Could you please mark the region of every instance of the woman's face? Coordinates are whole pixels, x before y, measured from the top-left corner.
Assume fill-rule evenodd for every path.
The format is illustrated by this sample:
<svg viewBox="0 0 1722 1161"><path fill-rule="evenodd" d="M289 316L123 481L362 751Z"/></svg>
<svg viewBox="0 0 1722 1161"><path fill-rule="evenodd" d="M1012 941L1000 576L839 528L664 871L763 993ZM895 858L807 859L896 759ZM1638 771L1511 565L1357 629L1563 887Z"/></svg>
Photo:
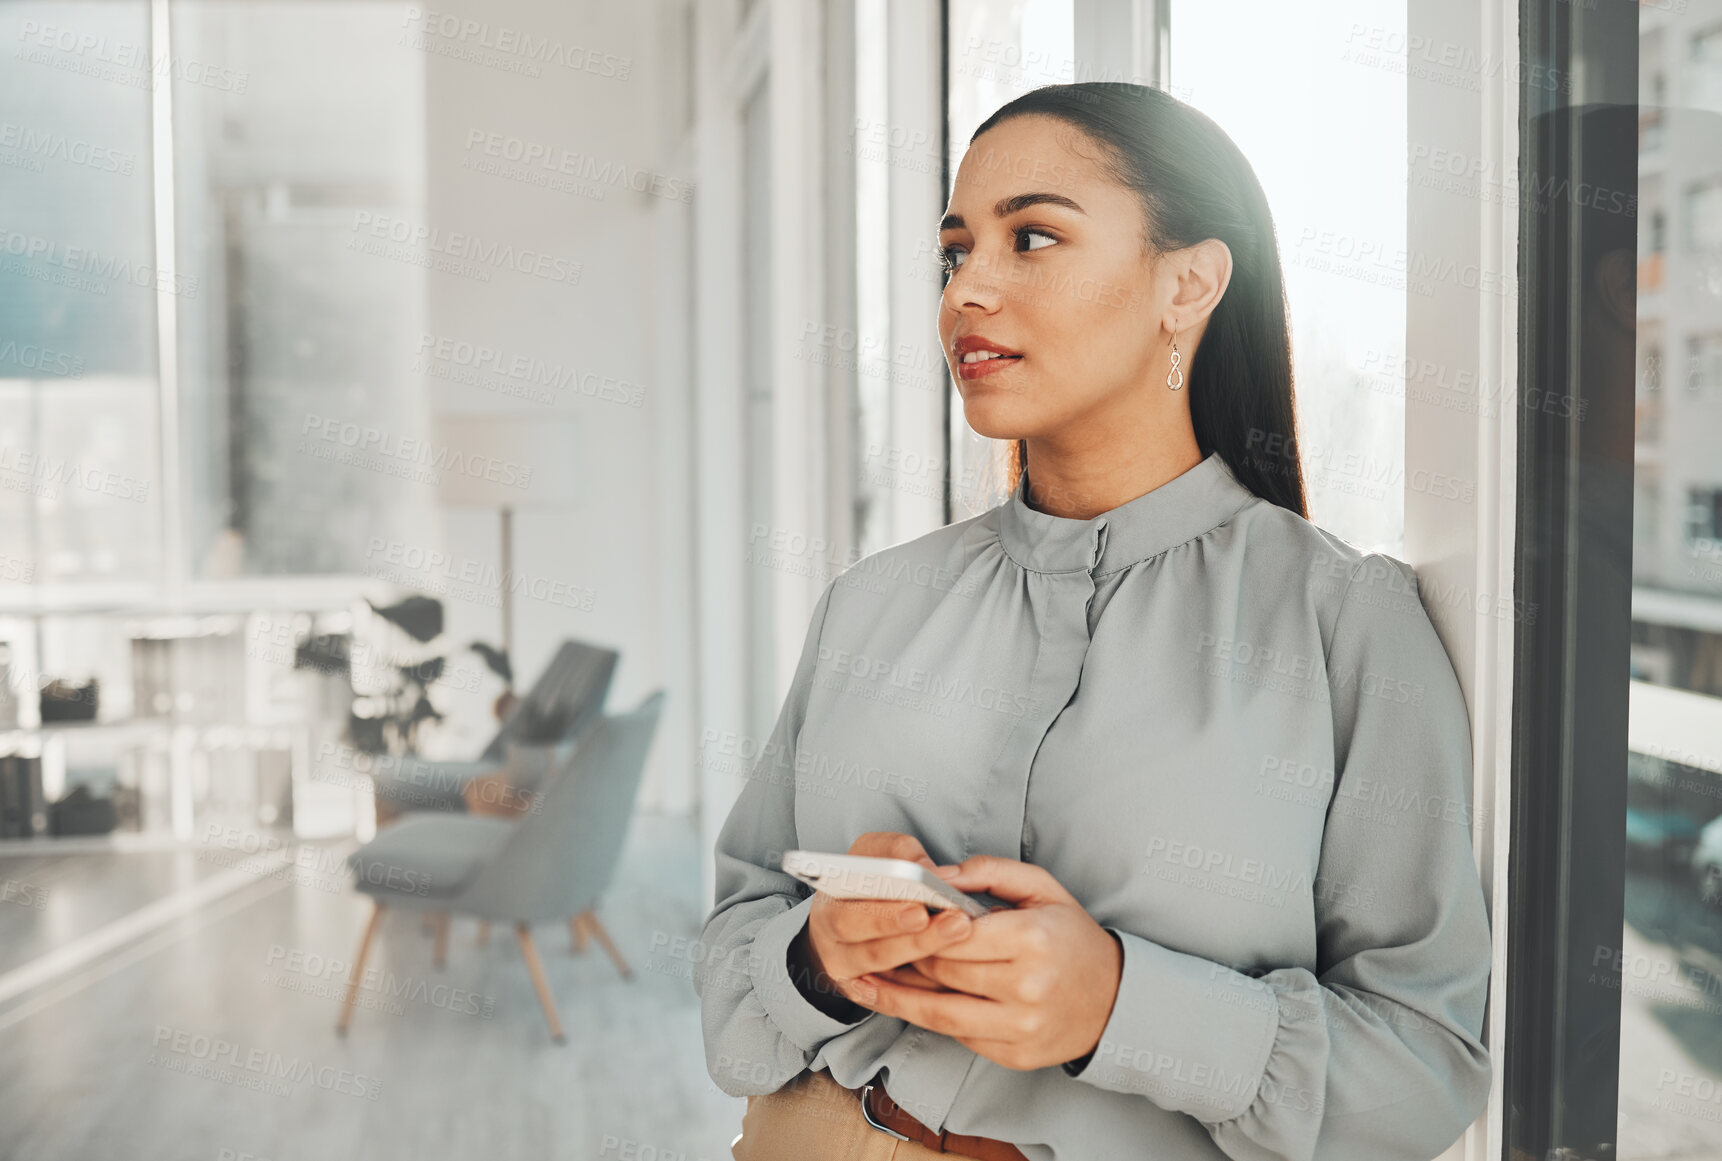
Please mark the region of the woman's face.
<svg viewBox="0 0 1722 1161"><path fill-rule="evenodd" d="M1131 407L1130 397L1166 380L1170 346L1161 322L1176 290L1176 277L1158 278L1160 268L1146 242L1144 211L1137 196L1111 179L1098 165L1099 146L1074 127L1056 118L1036 114L1008 119L974 140L961 162L938 238L944 260L954 268L942 295L938 325L944 352L963 399L966 420L977 433L995 439L1052 438L1119 416ZM979 339L1018 356L965 365L962 351ZM1179 334L1186 369L1195 336Z"/></svg>

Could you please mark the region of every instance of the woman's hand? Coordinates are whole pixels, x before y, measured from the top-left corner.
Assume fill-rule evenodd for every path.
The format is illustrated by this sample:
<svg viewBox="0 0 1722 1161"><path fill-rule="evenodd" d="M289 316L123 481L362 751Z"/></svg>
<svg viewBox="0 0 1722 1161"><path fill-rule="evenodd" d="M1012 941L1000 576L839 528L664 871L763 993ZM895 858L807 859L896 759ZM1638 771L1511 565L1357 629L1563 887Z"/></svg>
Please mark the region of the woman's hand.
<svg viewBox="0 0 1722 1161"><path fill-rule="evenodd" d="M852 998L868 1008L947 1035L982 1056L1011 1069L1032 1070L1071 1061L1094 1050L1109 1019L1121 976L1124 949L1044 868L1014 860L980 854L952 867L934 868L951 885L967 892L986 891L1017 906L1014 910L997 910L974 922L969 938L945 946L912 964L920 976L948 990L932 990L896 972L870 972L855 982Z"/></svg>
<svg viewBox="0 0 1722 1161"><path fill-rule="evenodd" d="M938 987L910 965L966 937L971 926L967 917L955 912L945 912L936 920L923 903L839 899L818 891L811 906L806 930L807 956L816 974L822 971L837 991L853 1002L869 1007L854 988L854 980L866 973L902 969L901 986ZM868 832L855 840L847 854L905 859L935 870L935 865L916 837L898 832Z"/></svg>

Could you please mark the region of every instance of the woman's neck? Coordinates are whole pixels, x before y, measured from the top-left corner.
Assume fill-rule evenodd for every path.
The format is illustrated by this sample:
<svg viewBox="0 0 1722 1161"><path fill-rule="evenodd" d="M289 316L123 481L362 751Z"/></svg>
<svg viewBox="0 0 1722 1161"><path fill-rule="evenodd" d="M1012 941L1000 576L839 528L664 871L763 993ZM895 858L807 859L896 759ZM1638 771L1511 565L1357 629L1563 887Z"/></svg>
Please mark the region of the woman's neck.
<svg viewBox="0 0 1722 1161"><path fill-rule="evenodd" d="M1043 440L1029 439L1027 501L1033 509L1051 515L1075 519L1087 519L1117 507L1151 491L1198 465L1204 458L1191 430L1185 438L1153 440L1107 441L1107 446L1071 449Z"/></svg>

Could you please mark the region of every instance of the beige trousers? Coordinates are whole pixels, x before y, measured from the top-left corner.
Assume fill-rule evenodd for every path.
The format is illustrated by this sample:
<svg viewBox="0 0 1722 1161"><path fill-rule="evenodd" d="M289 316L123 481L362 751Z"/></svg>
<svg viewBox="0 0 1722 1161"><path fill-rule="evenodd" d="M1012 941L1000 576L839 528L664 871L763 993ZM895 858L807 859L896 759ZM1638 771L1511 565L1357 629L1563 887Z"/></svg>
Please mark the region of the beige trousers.
<svg viewBox="0 0 1722 1161"><path fill-rule="evenodd" d="M735 1161L922 1161L933 1158L960 1159L965 1155L936 1152L918 1143L900 1140L867 1124L857 1095L843 1088L826 1070L805 1073L774 1093L748 1097L742 1133L730 1146Z"/></svg>

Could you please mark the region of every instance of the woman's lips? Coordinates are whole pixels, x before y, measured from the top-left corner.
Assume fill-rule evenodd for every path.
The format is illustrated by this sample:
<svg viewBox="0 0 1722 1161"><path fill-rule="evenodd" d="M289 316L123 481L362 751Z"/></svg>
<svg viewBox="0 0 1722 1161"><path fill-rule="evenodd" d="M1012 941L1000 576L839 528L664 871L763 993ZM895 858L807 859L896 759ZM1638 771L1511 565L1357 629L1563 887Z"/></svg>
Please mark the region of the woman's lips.
<svg viewBox="0 0 1722 1161"><path fill-rule="evenodd" d="M1021 361L1022 356L1002 356L965 363L959 361L956 366L959 378L966 380L973 380L995 374Z"/></svg>

